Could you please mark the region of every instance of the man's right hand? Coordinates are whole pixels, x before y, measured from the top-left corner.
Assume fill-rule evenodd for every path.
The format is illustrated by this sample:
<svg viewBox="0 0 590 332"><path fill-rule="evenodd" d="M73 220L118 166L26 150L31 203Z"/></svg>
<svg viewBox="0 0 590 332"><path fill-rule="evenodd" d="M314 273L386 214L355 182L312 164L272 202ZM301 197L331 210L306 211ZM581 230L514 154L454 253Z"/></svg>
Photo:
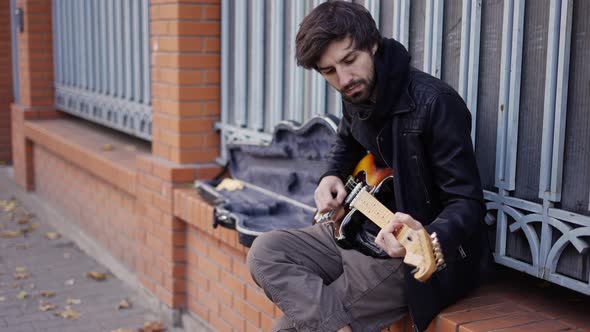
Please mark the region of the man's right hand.
<svg viewBox="0 0 590 332"><path fill-rule="evenodd" d="M314 193L314 198L317 208L320 213L325 213L334 210L340 206L344 200L347 194L343 183L341 179L336 176L331 175L323 178L320 182Z"/></svg>

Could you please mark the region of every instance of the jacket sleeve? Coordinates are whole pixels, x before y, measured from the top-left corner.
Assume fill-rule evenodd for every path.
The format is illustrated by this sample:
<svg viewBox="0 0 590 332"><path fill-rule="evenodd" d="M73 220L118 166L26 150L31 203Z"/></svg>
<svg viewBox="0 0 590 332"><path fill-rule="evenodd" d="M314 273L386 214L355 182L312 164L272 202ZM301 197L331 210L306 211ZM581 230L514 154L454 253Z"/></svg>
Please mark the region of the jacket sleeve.
<svg viewBox="0 0 590 332"><path fill-rule="evenodd" d="M366 154L366 150L364 148L353 136L351 132L351 116L344 106L342 119L340 120L335 139L328 157L326 170L319 179L329 175L335 175L339 177L344 181L352 172L358 161Z"/></svg>
<svg viewBox="0 0 590 332"><path fill-rule="evenodd" d="M442 94L435 100L431 106L428 122L430 129L425 137L427 154L431 161L433 183L438 193L442 207L441 211L431 224L424 226L429 233L436 232L445 256L448 260L453 260L460 251L459 246L468 242L472 236L479 236L482 229L485 210L482 187L471 138L471 115L462 99L458 95L450 94Z"/></svg>

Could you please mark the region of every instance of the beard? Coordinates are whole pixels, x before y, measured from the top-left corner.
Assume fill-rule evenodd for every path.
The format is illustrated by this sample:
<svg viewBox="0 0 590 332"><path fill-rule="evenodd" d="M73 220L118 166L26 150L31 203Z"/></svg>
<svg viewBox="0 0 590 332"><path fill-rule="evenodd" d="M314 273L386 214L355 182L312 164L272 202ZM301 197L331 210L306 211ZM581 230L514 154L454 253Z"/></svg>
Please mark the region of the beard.
<svg viewBox="0 0 590 332"><path fill-rule="evenodd" d="M375 81L373 77L369 77L368 79L363 79L355 80L348 84L343 88L339 91L343 99L352 104L360 104L367 103L370 99L373 93L375 86ZM351 94L345 93L352 88L357 91Z"/></svg>

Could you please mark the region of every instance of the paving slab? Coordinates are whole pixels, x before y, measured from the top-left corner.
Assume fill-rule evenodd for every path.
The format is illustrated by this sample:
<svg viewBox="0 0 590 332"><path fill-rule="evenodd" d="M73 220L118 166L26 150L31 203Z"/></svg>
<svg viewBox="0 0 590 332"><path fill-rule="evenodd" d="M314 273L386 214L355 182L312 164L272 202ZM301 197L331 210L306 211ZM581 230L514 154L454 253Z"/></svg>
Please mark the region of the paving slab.
<svg viewBox="0 0 590 332"><path fill-rule="evenodd" d="M142 303L142 298L131 286L120 280L104 266L78 248L73 240L62 234L54 238L48 238L47 234L59 233L40 215L34 214L34 208L19 201L15 193L18 189L9 174L6 167L0 167L0 332L37 331L113 331L119 329L137 331L145 322L157 321L158 314ZM106 281L97 281L86 276L91 270L106 274ZM69 308L74 315L79 314L79 318L65 318L59 315ZM118 309L118 304L125 298L133 305L127 309ZM179 328L168 327L167 331L184 331ZM41 307L51 303L55 308Z"/></svg>

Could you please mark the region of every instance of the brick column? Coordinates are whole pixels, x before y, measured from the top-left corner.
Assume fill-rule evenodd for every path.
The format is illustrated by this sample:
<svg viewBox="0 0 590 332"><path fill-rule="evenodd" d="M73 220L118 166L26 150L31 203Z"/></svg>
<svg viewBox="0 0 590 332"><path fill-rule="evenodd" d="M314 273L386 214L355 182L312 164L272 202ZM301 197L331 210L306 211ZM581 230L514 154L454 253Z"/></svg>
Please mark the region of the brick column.
<svg viewBox="0 0 590 332"><path fill-rule="evenodd" d="M32 158L32 143L26 141L23 130L25 121L33 119L57 117L58 113L54 109L52 27L51 0L18 0L16 6L24 11L24 32L17 32L19 80L19 100L11 105L12 115L12 144L15 179L18 184L28 190L32 190L34 185Z"/></svg>
<svg viewBox="0 0 590 332"><path fill-rule="evenodd" d="M0 3L0 164L10 164L12 159L11 153L10 105L13 101L12 68L11 28L10 17L10 1L4 1Z"/></svg>
<svg viewBox="0 0 590 332"><path fill-rule="evenodd" d="M220 112L220 9L219 0L207 1L193 1L186 3L176 0L152 0L151 15L152 52L153 130L152 150L155 155L179 163L193 163L200 164L213 162L219 154L219 138L213 128L213 123L219 120Z"/></svg>
<svg viewBox="0 0 590 332"><path fill-rule="evenodd" d="M141 283L174 310L186 306L186 224L173 216L173 188L189 186L195 178L210 178L220 170L214 160L219 154L219 138L213 127L220 115L220 4L219 0L205 1L151 0L150 7L152 97L152 156L138 158L136 185L140 228L138 236L140 242L139 273Z"/></svg>

